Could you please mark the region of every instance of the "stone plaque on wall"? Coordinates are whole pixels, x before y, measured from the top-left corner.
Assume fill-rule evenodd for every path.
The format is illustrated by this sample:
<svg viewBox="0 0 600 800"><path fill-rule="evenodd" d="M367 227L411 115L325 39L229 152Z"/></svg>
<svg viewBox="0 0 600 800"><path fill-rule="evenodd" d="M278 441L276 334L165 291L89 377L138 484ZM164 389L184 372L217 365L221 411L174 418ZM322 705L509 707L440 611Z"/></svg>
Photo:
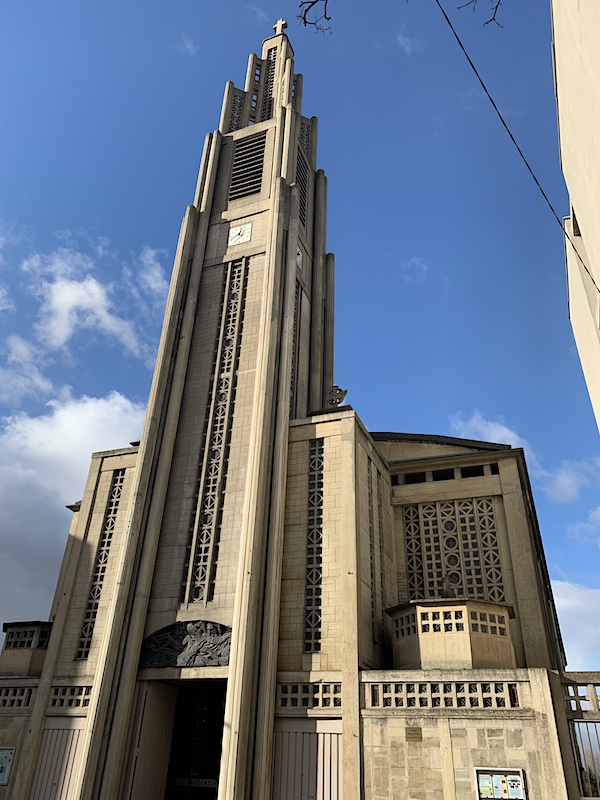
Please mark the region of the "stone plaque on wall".
<svg viewBox="0 0 600 800"><path fill-rule="evenodd" d="M422 727L409 726L405 730L406 741L418 742L422 742L423 739L422 734Z"/></svg>

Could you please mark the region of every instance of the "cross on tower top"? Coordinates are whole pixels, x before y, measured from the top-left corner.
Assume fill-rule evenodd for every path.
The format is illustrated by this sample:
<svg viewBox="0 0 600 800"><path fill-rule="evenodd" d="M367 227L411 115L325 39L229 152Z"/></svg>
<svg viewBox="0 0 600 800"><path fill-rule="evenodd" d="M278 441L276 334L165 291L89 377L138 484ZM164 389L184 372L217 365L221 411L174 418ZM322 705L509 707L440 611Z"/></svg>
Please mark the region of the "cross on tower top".
<svg viewBox="0 0 600 800"><path fill-rule="evenodd" d="M276 35L281 35L288 26L286 21L280 18L273 27L275 31Z"/></svg>

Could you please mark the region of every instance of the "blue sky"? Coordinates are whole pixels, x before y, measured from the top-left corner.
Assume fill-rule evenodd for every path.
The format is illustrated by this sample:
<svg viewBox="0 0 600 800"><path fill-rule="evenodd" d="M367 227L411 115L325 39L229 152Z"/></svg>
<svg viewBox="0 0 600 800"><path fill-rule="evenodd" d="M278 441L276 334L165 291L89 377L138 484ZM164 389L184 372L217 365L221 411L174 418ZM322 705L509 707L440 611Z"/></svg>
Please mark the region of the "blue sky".
<svg viewBox="0 0 600 800"><path fill-rule="evenodd" d="M525 446L571 669L600 665L600 634L595 611L599 604L600 443L569 326L561 232L483 94L433 0L362 4L332 0L333 34L325 37L297 25L294 2L103 2L27 0L0 8L0 440L0 619L46 618L70 518L63 506L80 498L91 452L124 445L139 437L180 220L193 195L204 134L217 126L225 81L243 85L248 52L257 51L279 15L287 18L298 71L304 74L303 113L319 116L319 163L329 177L329 247L336 255L336 380L369 429L459 435ZM504 1L500 27L484 26L486 7L474 12L445 5L479 70L560 215L569 210L558 154L548 0Z"/></svg>

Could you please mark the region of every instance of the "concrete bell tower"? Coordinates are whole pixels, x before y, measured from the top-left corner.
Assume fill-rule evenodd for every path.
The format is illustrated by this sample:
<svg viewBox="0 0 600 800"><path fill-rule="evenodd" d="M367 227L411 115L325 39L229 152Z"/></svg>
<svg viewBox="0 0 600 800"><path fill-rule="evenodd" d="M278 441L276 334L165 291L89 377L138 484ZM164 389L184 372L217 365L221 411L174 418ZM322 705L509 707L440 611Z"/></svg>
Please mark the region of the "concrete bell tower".
<svg viewBox="0 0 600 800"><path fill-rule="evenodd" d="M258 693L274 694L278 602L276 583L265 584L268 551L270 570L278 570L271 557L281 548L289 419L323 408L333 381L333 258L326 255L326 178L316 167L317 120L301 116L302 76L294 74L293 51L280 19L272 36L264 42L261 57L250 55L244 90L227 83L219 129L206 137L194 205L188 208L182 227L138 467L129 526L142 548L139 564L124 565L128 589L122 634L106 652L107 665L112 651L123 653L122 661L100 693L115 710L113 732L104 751L98 742L98 758L107 758L99 797L114 797L118 772L109 767L124 749L141 643L154 633L182 624L212 623L230 643L218 798L249 797L252 752L265 734L257 709Z"/></svg>

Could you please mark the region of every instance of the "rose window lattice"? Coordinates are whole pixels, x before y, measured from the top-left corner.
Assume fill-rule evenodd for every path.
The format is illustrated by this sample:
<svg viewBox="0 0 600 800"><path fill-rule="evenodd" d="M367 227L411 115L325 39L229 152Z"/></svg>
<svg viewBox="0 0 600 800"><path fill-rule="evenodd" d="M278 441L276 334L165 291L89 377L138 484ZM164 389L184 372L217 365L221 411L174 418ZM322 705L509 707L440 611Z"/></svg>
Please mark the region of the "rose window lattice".
<svg viewBox="0 0 600 800"><path fill-rule="evenodd" d="M410 505L404 508L404 520L410 600L444 596L467 597L505 603L505 596L492 498L467 499Z"/></svg>

